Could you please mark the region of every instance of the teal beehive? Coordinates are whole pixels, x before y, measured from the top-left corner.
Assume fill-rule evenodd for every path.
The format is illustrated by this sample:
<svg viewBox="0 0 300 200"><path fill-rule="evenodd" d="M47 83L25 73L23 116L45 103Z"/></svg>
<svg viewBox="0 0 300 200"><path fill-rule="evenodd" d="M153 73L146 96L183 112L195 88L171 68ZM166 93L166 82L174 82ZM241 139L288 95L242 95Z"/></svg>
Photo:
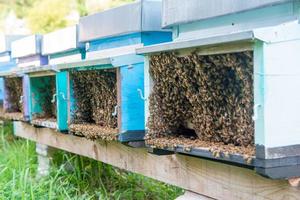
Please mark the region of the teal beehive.
<svg viewBox="0 0 300 200"><path fill-rule="evenodd" d="M42 45L42 53L44 56L48 56L49 62L49 66L52 70L54 80L53 85L54 83L55 91L51 99L52 103L56 109L55 108L56 115L55 120L56 126L51 128L56 128L61 131L68 131L68 104L69 106L68 92L69 86L68 81L69 77L67 72L63 70L56 70L57 65L65 64L67 68L69 63L80 61L85 55L85 51L82 44L78 42L78 26L72 26L66 28L49 33L43 36Z"/></svg>
<svg viewBox="0 0 300 200"><path fill-rule="evenodd" d="M171 153L176 152L195 156L204 157L236 163L255 168L258 173L271 178L281 178L298 177L300 173L298 160L299 136L299 95L295 90L300 86L297 54L299 47L299 1L249 1L245 2L236 0L222 2L218 1L178 1L164 0L162 26L173 29L173 42L155 45L138 49L138 53L148 55L148 64L145 68L145 85L147 133L147 143L154 153Z"/></svg>

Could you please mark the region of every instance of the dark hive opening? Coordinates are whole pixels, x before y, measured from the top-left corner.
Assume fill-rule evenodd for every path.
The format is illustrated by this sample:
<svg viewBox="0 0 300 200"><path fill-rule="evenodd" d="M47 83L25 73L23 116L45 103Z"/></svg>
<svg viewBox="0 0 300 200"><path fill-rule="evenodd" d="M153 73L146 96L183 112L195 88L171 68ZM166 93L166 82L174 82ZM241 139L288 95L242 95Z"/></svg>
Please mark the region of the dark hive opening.
<svg viewBox="0 0 300 200"><path fill-rule="evenodd" d="M73 87L73 94L75 101L75 109L74 109L70 127L70 131L78 135L82 135L90 139L97 139L116 140L118 131L117 116L113 114L117 105L117 84L116 69L110 69L108 70L96 70L76 71L72 71L70 75Z"/></svg>
<svg viewBox="0 0 300 200"><path fill-rule="evenodd" d="M151 56L150 65L150 75L153 80L153 89L149 99L149 104L150 116L148 120L148 132L146 139L148 144L164 147L170 146L174 146L186 143L194 147L203 146L209 147L211 143L227 145L234 147L240 146L241 148L253 146L254 140L254 124L252 120L253 110L253 55L251 51L234 53L214 55L199 55L192 53L186 56L178 56L173 53L165 53ZM193 131L197 135L191 135ZM185 140L190 137L192 140ZM177 138L185 138L180 140Z"/></svg>
<svg viewBox="0 0 300 200"><path fill-rule="evenodd" d="M22 78L20 77L16 77L12 78L5 78L4 85L6 93L5 96L5 103L6 101L4 108L5 109L4 112L5 112L4 117L5 119L22 120L23 118L23 104L21 100L21 96L23 96L22 82Z"/></svg>

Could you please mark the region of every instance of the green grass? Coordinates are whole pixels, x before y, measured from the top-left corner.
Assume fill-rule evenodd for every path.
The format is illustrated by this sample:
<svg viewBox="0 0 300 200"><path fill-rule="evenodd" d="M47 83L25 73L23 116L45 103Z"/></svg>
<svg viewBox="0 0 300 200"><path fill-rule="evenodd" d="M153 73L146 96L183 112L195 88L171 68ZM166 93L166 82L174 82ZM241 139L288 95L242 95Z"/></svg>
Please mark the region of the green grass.
<svg viewBox="0 0 300 200"><path fill-rule="evenodd" d="M130 173L96 161L61 151L56 151L53 157L50 175L41 179L36 178L37 162L37 156L35 152L35 143L21 139L15 138L12 133L11 125L7 125L0 135L0 199L35 199L39 200L44 199L82 199L86 200L91 199L139 199L145 199L149 200L160 199L165 200L170 199L174 199L183 192L180 188L174 187L134 173Z"/></svg>

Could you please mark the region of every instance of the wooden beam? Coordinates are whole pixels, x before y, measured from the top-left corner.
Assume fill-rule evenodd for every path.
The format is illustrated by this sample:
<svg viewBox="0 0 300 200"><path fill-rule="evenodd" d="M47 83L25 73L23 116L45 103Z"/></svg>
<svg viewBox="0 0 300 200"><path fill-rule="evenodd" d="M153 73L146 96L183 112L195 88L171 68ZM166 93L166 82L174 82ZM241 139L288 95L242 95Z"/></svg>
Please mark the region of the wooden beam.
<svg viewBox="0 0 300 200"><path fill-rule="evenodd" d="M198 193L212 198L225 200L244 199L262 200L291 199L300 199L300 190L289 186L288 181L282 180L271 180L257 175L253 170L247 169L207 160L177 154L165 156L158 156L147 153L146 149L140 148L131 148L117 142L91 141L83 138L57 132L47 128L36 128L24 122L14 122L15 133L16 135L33 141L80 155L88 157L126 170L137 173Z"/></svg>

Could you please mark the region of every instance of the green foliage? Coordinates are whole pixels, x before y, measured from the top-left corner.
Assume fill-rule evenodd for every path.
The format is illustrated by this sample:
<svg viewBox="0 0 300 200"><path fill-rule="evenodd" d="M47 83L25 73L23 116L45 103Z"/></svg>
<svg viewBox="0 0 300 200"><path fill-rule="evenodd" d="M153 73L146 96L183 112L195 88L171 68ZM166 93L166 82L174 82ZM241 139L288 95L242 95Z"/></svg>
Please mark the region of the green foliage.
<svg viewBox="0 0 300 200"><path fill-rule="evenodd" d="M70 13L71 9L71 0L42 0L44 1L39 1L35 3L28 13L27 20L29 26L33 33L47 33L63 27L67 26L68 22L66 18L66 16Z"/></svg>
<svg viewBox="0 0 300 200"><path fill-rule="evenodd" d="M31 142L16 138L12 134L11 127L6 127L4 133L0 133L0 199L76 199L80 200L87 199L103 199L107 200L116 199L125 199L140 200L144 199L151 200L164 200L173 199L182 193L181 189L147 178L143 176L127 172L93 160L68 153L59 151L54 155L50 176L42 179L37 179L35 175L37 167L37 157L35 151L35 145Z"/></svg>
<svg viewBox="0 0 300 200"><path fill-rule="evenodd" d="M85 0L76 0L77 2L77 9L80 15L80 16L84 16L88 15L88 11L85 5Z"/></svg>

